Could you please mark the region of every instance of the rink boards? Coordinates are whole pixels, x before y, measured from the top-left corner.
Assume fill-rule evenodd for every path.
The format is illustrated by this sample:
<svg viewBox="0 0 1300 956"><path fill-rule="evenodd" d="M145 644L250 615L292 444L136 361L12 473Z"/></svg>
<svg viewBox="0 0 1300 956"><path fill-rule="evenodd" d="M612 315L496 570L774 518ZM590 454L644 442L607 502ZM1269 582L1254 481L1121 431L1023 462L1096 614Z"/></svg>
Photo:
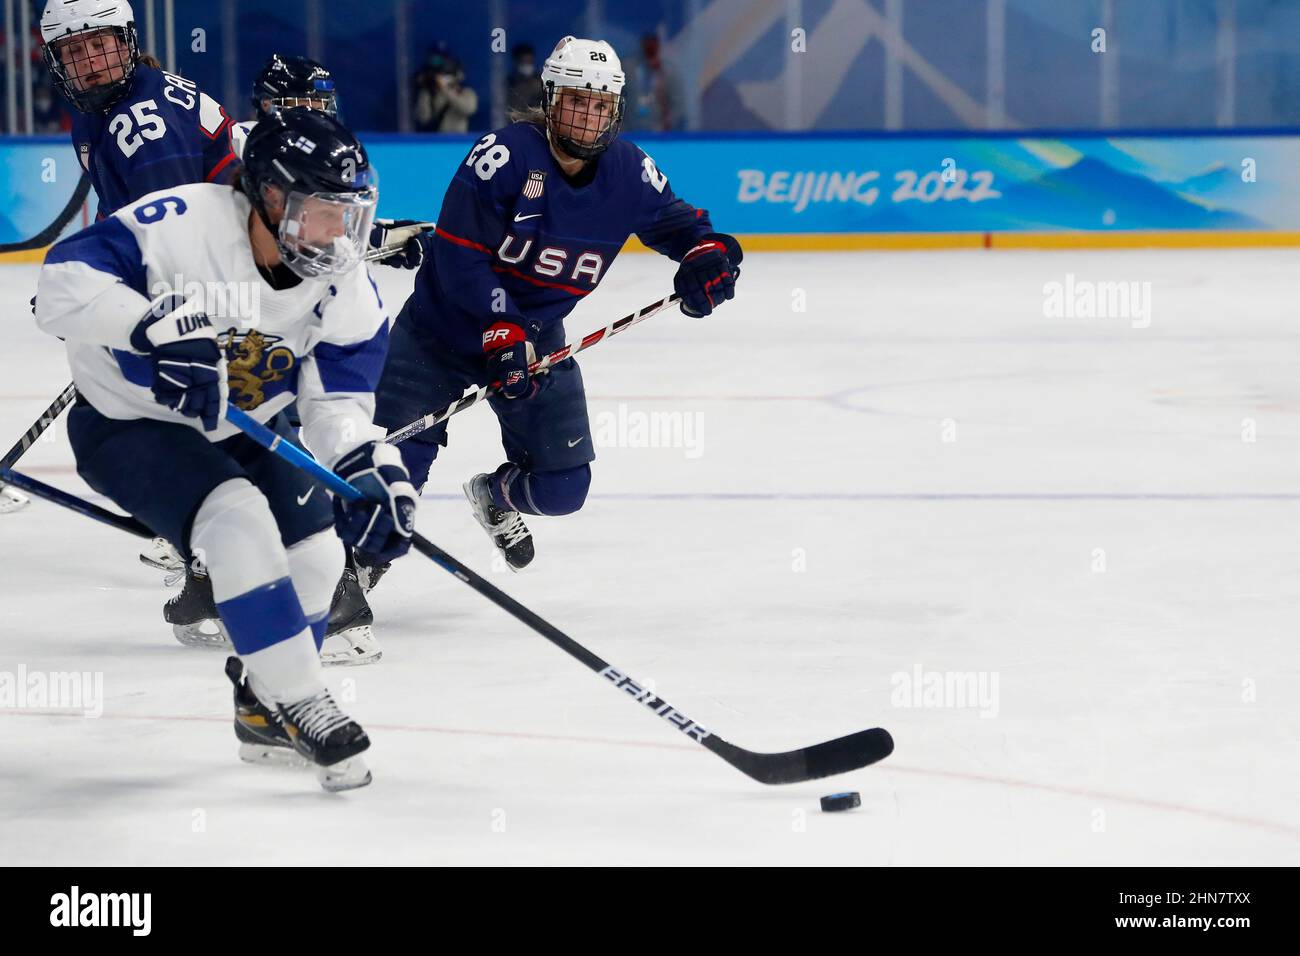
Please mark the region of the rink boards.
<svg viewBox="0 0 1300 956"><path fill-rule="evenodd" d="M1300 136L1209 133L1112 137L1071 133L1056 135L877 135L801 134L639 134L635 137L653 163L679 196L707 209L718 227L746 238L748 247L772 251L858 249L1300 245L1300 192L1287 188L1286 173L1300 162ZM59 215L74 190L80 170L70 144L60 137L6 141L0 148L0 244L35 236ZM363 137L380 176L381 216L436 219L445 187L475 137L373 134ZM68 230L88 222L93 210L83 210ZM4 259L39 260L40 254L10 253Z"/></svg>

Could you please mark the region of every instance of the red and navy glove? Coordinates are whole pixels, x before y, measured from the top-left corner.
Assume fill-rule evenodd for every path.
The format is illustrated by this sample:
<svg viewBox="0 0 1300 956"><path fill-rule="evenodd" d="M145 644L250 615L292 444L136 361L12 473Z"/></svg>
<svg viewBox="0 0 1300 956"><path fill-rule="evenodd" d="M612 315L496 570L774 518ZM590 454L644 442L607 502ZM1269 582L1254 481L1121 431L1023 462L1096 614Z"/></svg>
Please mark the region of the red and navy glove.
<svg viewBox="0 0 1300 956"><path fill-rule="evenodd" d="M155 300L147 314L136 326L131 336L132 349L149 357L153 367L152 391L157 402L187 417L199 418L206 432L216 429L224 416L228 397L225 359L217 342L217 333L197 298L187 303L180 294L167 293Z"/></svg>
<svg viewBox="0 0 1300 956"><path fill-rule="evenodd" d="M487 358L487 371L490 383L500 383L500 394L507 399L531 398L538 391L538 383L528 372L529 365L536 360L534 346L528 340L522 327L515 323L502 321L493 324L483 333L482 342Z"/></svg>
<svg viewBox="0 0 1300 956"><path fill-rule="evenodd" d="M735 282L740 273L739 266L744 254L735 238L725 234L707 233L682 259L674 279L674 287L681 300L681 312L692 317L708 316L722 301L733 299Z"/></svg>
<svg viewBox="0 0 1300 956"><path fill-rule="evenodd" d="M411 545L417 496L397 447L385 443L370 441L344 456L335 467L336 473L352 484L364 497L350 501L340 496L334 498L335 525L339 538L372 560L366 563L379 564L389 562L405 554Z"/></svg>

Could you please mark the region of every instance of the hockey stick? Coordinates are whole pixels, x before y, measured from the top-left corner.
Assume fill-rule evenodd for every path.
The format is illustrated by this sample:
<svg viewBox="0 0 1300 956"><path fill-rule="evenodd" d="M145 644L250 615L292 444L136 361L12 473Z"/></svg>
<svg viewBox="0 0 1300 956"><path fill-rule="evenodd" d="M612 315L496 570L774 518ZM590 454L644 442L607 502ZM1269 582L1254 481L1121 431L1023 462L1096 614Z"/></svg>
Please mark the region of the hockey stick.
<svg viewBox="0 0 1300 956"><path fill-rule="evenodd" d="M414 227L419 227L418 231L412 233L402 240L371 249L362 256L363 261L373 261L383 259L404 249L410 238L426 234L434 228L435 222L415 222L410 226L396 228L400 230L410 230Z"/></svg>
<svg viewBox="0 0 1300 956"><path fill-rule="evenodd" d="M380 260L400 251L404 247L405 243L395 243L389 245L372 248L362 255L362 260L366 262Z"/></svg>
<svg viewBox="0 0 1300 956"><path fill-rule="evenodd" d="M85 203L91 185L89 175L84 172L68 203L55 220L41 232L31 239L10 243L0 244L0 253L27 251L41 248L50 244L55 240L76 214L77 210Z"/></svg>
<svg viewBox="0 0 1300 956"><path fill-rule="evenodd" d="M795 783L852 771L876 762L888 756L893 750L893 740L884 728L873 728L801 749L780 753L757 753L737 747L700 726L655 693L651 692L518 602L419 534L412 534L412 545L421 553L657 715L749 777L763 784ZM362 496L352 485L320 464L304 451L232 406L225 416L255 442L307 472L337 494L352 501Z"/></svg>
<svg viewBox="0 0 1300 956"><path fill-rule="evenodd" d="M76 393L74 385L69 384L64 391L27 431L19 441L0 461L0 470L12 467L49 426L75 398ZM29 503L29 499L6 487L4 482L0 481L0 514L12 513L24 507Z"/></svg>
<svg viewBox="0 0 1300 956"><path fill-rule="evenodd" d="M153 538L154 534L149 528L134 518L117 514L18 472L5 468L0 468L0 479L29 493L103 523L143 538Z"/></svg>
<svg viewBox="0 0 1300 956"><path fill-rule="evenodd" d="M680 295L673 294L587 335L576 346L568 344L529 365L529 374L534 375L545 371L562 361L626 329L680 301ZM450 405L424 416L389 434L385 440L388 444L396 444L437 425L454 415L467 409L500 389L500 382L478 387Z"/></svg>
<svg viewBox="0 0 1300 956"><path fill-rule="evenodd" d="M65 408L75 400L76 394L75 386L71 382L20 439L0 460L0 469L11 468L59 416Z"/></svg>

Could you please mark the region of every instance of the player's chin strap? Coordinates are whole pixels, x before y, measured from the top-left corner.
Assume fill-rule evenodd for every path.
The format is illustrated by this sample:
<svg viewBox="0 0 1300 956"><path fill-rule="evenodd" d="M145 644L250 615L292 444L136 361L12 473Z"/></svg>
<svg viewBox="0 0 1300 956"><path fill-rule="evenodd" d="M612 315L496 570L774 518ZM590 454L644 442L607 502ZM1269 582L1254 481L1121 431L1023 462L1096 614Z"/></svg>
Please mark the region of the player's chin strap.
<svg viewBox="0 0 1300 956"><path fill-rule="evenodd" d="M414 533L411 546L590 669L633 700L645 706L690 738L754 779L765 784L794 783L847 772L872 764L890 755L894 741L885 729L873 728L808 747L782 753L756 753L739 748L702 727L653 692L614 667L471 570L442 549ZM352 500L362 497L356 488L312 458L308 453L236 408L228 407L225 418L261 446L303 470L337 494Z"/></svg>
<svg viewBox="0 0 1300 956"><path fill-rule="evenodd" d="M239 181L242 189L259 218L272 237L278 237L279 229L277 224L272 223L257 185L251 178L246 175Z"/></svg>
<svg viewBox="0 0 1300 956"><path fill-rule="evenodd" d="M674 293L587 335L576 345L569 344L529 364L529 375L543 374L553 366L640 322L680 301L680 296ZM430 413L390 433L385 440L388 444L396 444L433 427L476 404L488 396L500 391L500 382L495 382L468 392L454 403Z"/></svg>

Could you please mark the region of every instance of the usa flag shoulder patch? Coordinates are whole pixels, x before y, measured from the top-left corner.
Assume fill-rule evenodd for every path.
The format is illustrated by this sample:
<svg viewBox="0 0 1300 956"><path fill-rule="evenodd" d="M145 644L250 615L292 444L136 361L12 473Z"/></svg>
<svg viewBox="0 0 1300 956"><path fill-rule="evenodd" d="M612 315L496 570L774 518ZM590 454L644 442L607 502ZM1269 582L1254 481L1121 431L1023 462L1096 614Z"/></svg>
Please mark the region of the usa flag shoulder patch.
<svg viewBox="0 0 1300 956"><path fill-rule="evenodd" d="M528 176L527 180L522 189L522 196L530 200L539 198L543 192L546 172L541 170L530 170Z"/></svg>

